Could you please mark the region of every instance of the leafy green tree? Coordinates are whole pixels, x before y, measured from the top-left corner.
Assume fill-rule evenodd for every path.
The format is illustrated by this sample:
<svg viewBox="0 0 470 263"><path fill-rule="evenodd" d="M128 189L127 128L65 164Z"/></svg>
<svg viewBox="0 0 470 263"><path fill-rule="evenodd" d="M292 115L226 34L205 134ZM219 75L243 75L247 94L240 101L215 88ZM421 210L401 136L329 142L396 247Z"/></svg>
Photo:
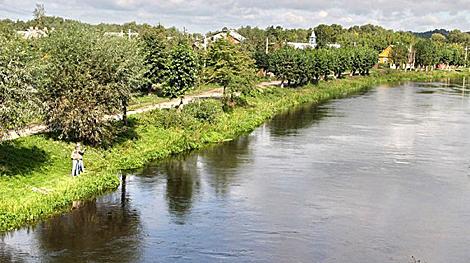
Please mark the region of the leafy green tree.
<svg viewBox="0 0 470 263"><path fill-rule="evenodd" d="M37 91L33 85L32 72L34 65L35 58L28 43L25 40L17 38L7 39L0 36L0 139L10 130L16 130L24 127L34 118L39 116L38 112L40 109Z"/></svg>
<svg viewBox="0 0 470 263"><path fill-rule="evenodd" d="M139 86L141 81L143 60L136 41L123 38L104 37L100 34L80 26L72 26L66 30L57 30L48 37L42 39L42 66L37 75L41 88L41 97L45 104L45 120L50 130L58 134L60 138L87 142L95 145L105 142L113 136L113 130L108 120L109 116L121 111L126 119L127 104L134 88Z"/></svg>
<svg viewBox="0 0 470 263"><path fill-rule="evenodd" d="M462 32L459 30L452 30L449 34L447 38L448 42L451 43L455 43L463 45L469 45L470 47L470 33L466 32Z"/></svg>
<svg viewBox="0 0 470 263"><path fill-rule="evenodd" d="M397 68L398 70L404 63L405 65L408 61L408 48L406 45L402 44L397 44L392 47L392 54L391 54L393 62Z"/></svg>
<svg viewBox="0 0 470 263"><path fill-rule="evenodd" d="M165 44L165 39L162 30L154 29L149 29L144 31L141 37L142 49L144 53L145 59L145 64L147 69L144 75L148 81L147 86L148 91L150 92L153 84L162 84L165 80L165 76L167 72L167 68L168 53L167 48Z"/></svg>
<svg viewBox="0 0 470 263"><path fill-rule="evenodd" d="M346 48L341 48L339 49L332 49L330 52L330 67L334 74L337 78L341 78L343 73L351 67L350 49Z"/></svg>
<svg viewBox="0 0 470 263"><path fill-rule="evenodd" d="M315 77L318 81L322 76L324 80L327 80L329 75L331 71L332 62L331 59L331 54L329 50L327 49L319 49L315 51L315 63L316 71L317 75Z"/></svg>
<svg viewBox="0 0 470 263"><path fill-rule="evenodd" d="M294 73L296 66L295 49L288 47L284 47L278 50L270 55L269 62L270 66L270 70L275 74L278 79L282 81L282 85L286 81L288 82L287 85L290 85L294 77Z"/></svg>
<svg viewBox="0 0 470 263"><path fill-rule="evenodd" d="M343 30L342 26L335 24L330 25L320 24L320 25L314 28L314 30L317 40L317 44L319 48L323 48L327 46L327 44L332 44L337 42L338 38L338 36L342 34Z"/></svg>
<svg viewBox="0 0 470 263"><path fill-rule="evenodd" d="M254 61L246 51L244 51L238 46L223 39L220 39L211 45L208 53L206 70L205 75L209 82L216 83L222 85L224 89L224 95L233 98L234 92L240 92L245 93L250 89L254 78Z"/></svg>
<svg viewBox="0 0 470 263"><path fill-rule="evenodd" d="M446 37L442 34L438 33L433 33L431 36L431 40L437 42L442 42L442 43L446 41Z"/></svg>
<svg viewBox="0 0 470 263"><path fill-rule="evenodd" d="M416 50L416 62L418 65L425 66L427 70L429 65L430 66L434 67L434 66L439 60L438 51L437 47L434 42L428 39L420 39L415 46Z"/></svg>
<svg viewBox="0 0 470 263"><path fill-rule="evenodd" d="M378 53L378 52L373 49L364 47L357 47L359 48L352 49L351 56L351 74L353 75L357 72L362 75L367 75L369 74L369 70L377 63Z"/></svg>
<svg viewBox="0 0 470 263"><path fill-rule="evenodd" d="M184 44L179 44L170 52L167 67L167 75L163 90L164 93L171 98L181 97L189 90L194 87L197 77L197 70L198 68L196 55L194 53L191 48Z"/></svg>

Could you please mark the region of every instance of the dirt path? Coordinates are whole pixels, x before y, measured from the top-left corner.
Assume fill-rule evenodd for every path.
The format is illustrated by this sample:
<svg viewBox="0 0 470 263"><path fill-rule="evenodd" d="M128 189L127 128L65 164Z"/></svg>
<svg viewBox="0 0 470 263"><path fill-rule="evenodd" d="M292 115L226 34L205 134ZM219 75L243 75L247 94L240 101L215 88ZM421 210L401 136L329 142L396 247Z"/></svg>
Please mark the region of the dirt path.
<svg viewBox="0 0 470 263"><path fill-rule="evenodd" d="M28 127L19 131L10 131L4 140L13 140L17 138L29 136L47 131L47 126L42 124ZM163 102L129 111L128 116L132 115L146 112L151 111L157 109L166 109L173 108L180 104L181 99L173 99L167 102ZM223 88L218 88L207 91L198 94L185 96L183 99L183 105L189 104L193 101L198 99L209 98L219 98L223 96ZM263 82L258 84L257 87L262 87L275 86L280 85L280 81L272 81L268 82ZM123 118L121 114L110 116L105 119L112 119L119 120Z"/></svg>

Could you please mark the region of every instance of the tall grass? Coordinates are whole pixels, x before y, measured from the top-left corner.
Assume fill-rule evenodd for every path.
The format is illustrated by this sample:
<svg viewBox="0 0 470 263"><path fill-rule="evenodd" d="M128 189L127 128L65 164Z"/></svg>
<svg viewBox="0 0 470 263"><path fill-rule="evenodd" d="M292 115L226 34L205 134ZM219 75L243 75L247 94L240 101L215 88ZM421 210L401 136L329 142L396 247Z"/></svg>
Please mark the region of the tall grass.
<svg viewBox="0 0 470 263"><path fill-rule="evenodd" d="M0 146L0 231L8 231L69 210L73 201L86 199L114 189L119 185L118 175L120 170L138 168L155 159L163 158L186 151L202 148L209 144L218 143L233 139L240 135L251 131L276 114L297 105L308 102L319 103L361 92L382 83L411 80L422 81L435 79L459 77L470 73L461 73L436 71L427 73L406 72L387 74L376 72L371 76L350 78L325 82L296 89L286 89L275 87L254 90L251 96L247 97L248 106L238 107L227 113L215 108L222 105L210 101L201 108L193 106L181 111L173 110L169 111L157 110L133 116L130 121L134 125L117 140L113 146L108 149L93 148L88 150L85 156L86 173L79 177L70 177L71 163L69 159L73 144L54 140L43 134L19 139Z"/></svg>

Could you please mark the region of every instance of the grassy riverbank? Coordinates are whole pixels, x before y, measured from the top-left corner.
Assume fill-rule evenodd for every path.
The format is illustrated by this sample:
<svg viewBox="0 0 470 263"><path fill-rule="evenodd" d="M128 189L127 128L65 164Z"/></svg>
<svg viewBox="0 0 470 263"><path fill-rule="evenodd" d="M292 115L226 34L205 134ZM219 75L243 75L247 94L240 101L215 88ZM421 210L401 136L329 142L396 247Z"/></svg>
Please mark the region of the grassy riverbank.
<svg viewBox="0 0 470 263"><path fill-rule="evenodd" d="M216 102L205 103L212 114L207 115L197 107L189 108L181 112L173 110L169 111L158 110L133 116L130 120L132 127L119 137L113 146L107 149L90 148L85 156L87 172L78 178L71 178L69 154L74 146L70 143L54 140L45 135L38 135L19 139L0 145L0 220L0 231L7 231L68 210L73 200L86 199L116 188L119 184L118 174L119 170L137 168L152 160L203 147L208 144L221 142L233 139L240 135L251 131L276 114L293 106L307 102L319 103L360 92L382 83L413 80L417 81L468 76L470 72L463 73L435 71L426 73L406 72L382 73L376 72L370 77L357 77L331 81L296 89L268 88L254 91L253 96L248 98L248 106L235 108L231 113L223 113Z"/></svg>

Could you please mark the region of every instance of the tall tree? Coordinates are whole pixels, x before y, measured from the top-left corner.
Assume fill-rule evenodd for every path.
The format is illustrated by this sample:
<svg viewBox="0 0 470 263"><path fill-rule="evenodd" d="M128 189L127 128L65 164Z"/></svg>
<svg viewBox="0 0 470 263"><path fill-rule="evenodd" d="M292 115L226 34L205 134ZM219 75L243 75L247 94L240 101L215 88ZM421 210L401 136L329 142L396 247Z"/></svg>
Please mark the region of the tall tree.
<svg viewBox="0 0 470 263"><path fill-rule="evenodd" d="M197 60L196 56L189 46L181 43L174 47L170 53L167 66L167 75L163 90L166 95L172 98L182 97L187 91L194 87L197 79L197 68L198 70Z"/></svg>
<svg viewBox="0 0 470 263"><path fill-rule="evenodd" d="M141 79L143 61L135 41L124 38L108 38L80 26L73 26L65 30L57 30L47 38L42 39L42 60L43 66L37 75L41 86L41 96L45 103L45 120L50 129L58 134L60 138L83 141L93 144L99 144L107 141L113 134L112 125L106 120L108 116L121 112L125 114L127 102L133 89Z"/></svg>
<svg viewBox="0 0 470 263"><path fill-rule="evenodd" d="M339 35L343 33L343 29L342 26L335 24L330 25L320 24L320 25L314 28L314 30L317 40L318 47L322 48L327 46L328 44L332 44L337 42L338 38Z"/></svg>
<svg viewBox="0 0 470 263"><path fill-rule="evenodd" d="M7 39L0 36L0 139L6 134L8 130L16 130L22 128L28 124L31 119L39 116L38 112L40 109L37 95L37 91L33 85L32 74L32 70L35 59L34 55L30 52L31 48L25 40L17 38Z"/></svg>
<svg viewBox="0 0 470 263"><path fill-rule="evenodd" d="M147 68L145 75L149 82L147 85L148 91L150 92L153 84L161 84L165 81L165 77L167 70L166 65L167 67L168 53L167 48L165 40L164 29L160 28L149 28L142 32L141 38L142 48L145 58L145 64Z"/></svg>
<svg viewBox="0 0 470 263"><path fill-rule="evenodd" d="M397 44L392 47L392 54L391 54L393 62L397 68L398 70L404 63L405 65L408 61L408 52L409 54L408 48L406 45L402 44Z"/></svg>
<svg viewBox="0 0 470 263"><path fill-rule="evenodd" d="M250 89L254 75L254 61L250 57L248 53L244 51L238 46L223 39L220 39L211 45L208 54L207 65L205 74L210 82L222 85L224 89L224 94L233 97L234 92L244 92L248 89Z"/></svg>
<svg viewBox="0 0 470 263"><path fill-rule="evenodd" d="M37 3L34 11L33 12L33 16L37 24L37 26L43 27L44 25L44 19L46 15L45 10L44 4L41 4Z"/></svg>

